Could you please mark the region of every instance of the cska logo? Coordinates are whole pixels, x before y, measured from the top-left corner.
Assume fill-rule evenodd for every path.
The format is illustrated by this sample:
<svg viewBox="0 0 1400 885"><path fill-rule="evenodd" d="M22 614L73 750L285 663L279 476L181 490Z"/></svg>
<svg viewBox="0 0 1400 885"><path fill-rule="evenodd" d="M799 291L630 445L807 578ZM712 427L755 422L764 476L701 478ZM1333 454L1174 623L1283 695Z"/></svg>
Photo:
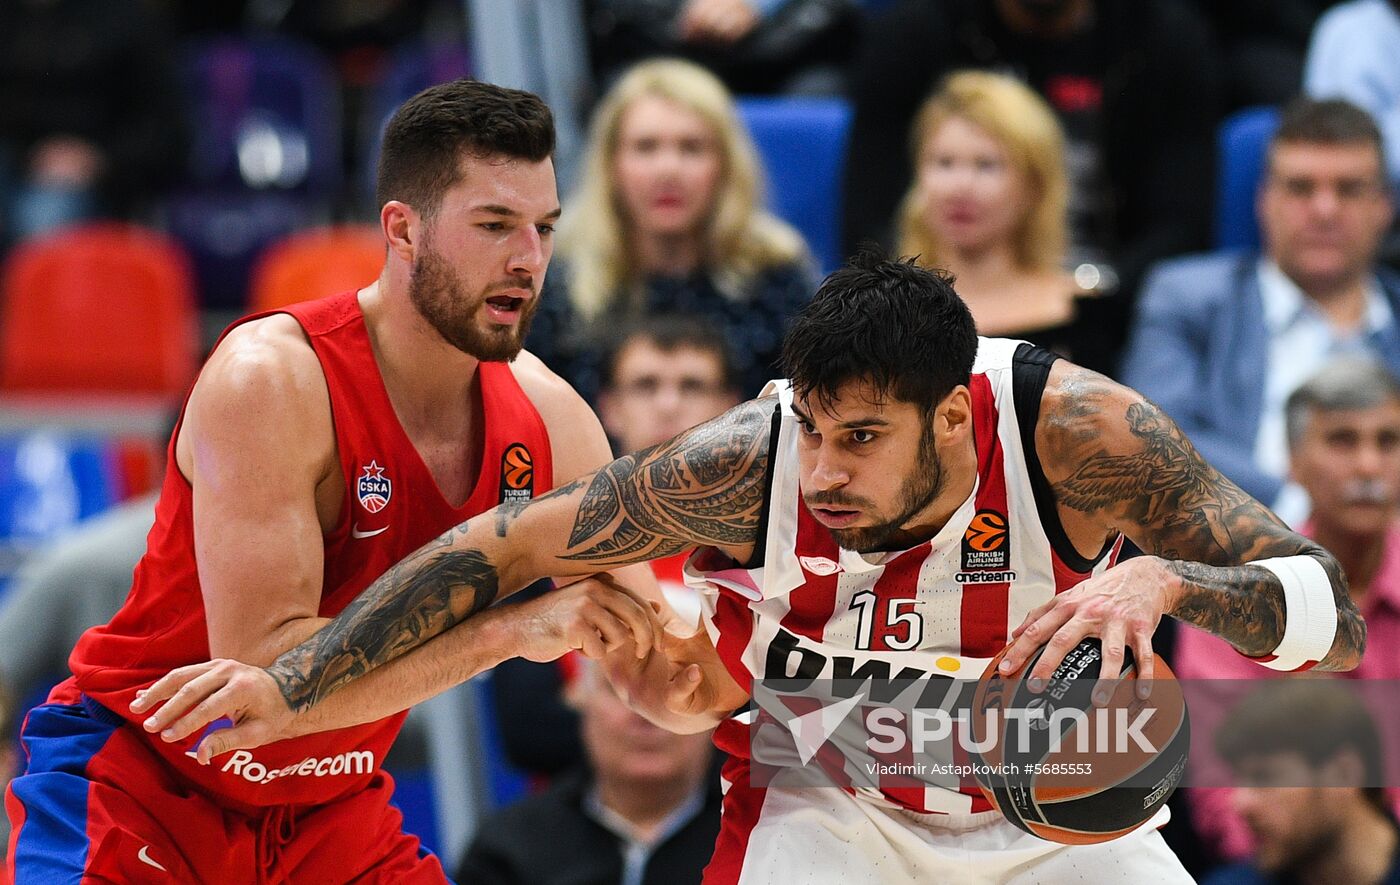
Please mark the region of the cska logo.
<svg viewBox="0 0 1400 885"><path fill-rule="evenodd" d="M384 509L390 501L392 493L392 484L390 478L384 475L384 468L378 466L377 461L372 460L369 465L363 467L364 474L357 479L356 494L361 505L370 513L377 513Z"/></svg>

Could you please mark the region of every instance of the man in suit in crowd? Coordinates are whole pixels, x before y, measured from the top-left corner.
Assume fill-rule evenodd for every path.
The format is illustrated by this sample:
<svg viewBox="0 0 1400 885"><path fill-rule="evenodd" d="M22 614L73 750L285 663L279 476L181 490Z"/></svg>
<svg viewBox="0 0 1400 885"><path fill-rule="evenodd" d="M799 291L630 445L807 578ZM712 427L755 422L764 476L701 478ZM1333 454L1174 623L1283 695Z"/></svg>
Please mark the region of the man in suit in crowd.
<svg viewBox="0 0 1400 885"><path fill-rule="evenodd" d="M1393 214L1380 131L1367 113L1345 101L1300 99L1286 108L1271 146L1257 208L1265 250L1263 255L1226 253L1184 257L1161 263L1147 279L1125 362L1122 378L1161 406L1178 423L1202 454L1238 485L1293 523L1309 512L1305 493L1286 479L1287 453L1284 406L1289 394L1333 357L1345 354L1372 354L1400 373L1400 276L1377 266L1376 256Z"/></svg>

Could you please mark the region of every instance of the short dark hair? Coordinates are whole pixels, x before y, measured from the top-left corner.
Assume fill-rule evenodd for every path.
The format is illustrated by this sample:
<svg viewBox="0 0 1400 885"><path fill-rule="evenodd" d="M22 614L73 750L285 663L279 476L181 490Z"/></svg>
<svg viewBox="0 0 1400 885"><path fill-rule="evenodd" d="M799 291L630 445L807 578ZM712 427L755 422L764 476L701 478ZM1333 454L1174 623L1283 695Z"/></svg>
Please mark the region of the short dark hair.
<svg viewBox="0 0 1400 885"><path fill-rule="evenodd" d="M627 347L639 340L648 341L664 354L685 348L697 350L714 356L720 366L721 382L725 388L737 390L741 383L733 351L715 324L704 316L670 314L648 316L625 324L605 340L601 368L601 387L605 390L614 386L621 357Z"/></svg>
<svg viewBox="0 0 1400 885"><path fill-rule="evenodd" d="M1369 145L1374 148L1384 171L1384 144L1381 132L1375 120L1367 111L1343 99L1316 99L1302 96L1293 100L1283 109L1278 127L1271 141L1270 158L1274 147L1280 144Z"/></svg>
<svg viewBox="0 0 1400 885"><path fill-rule="evenodd" d="M968 383L977 348L977 334L971 313L953 288L954 277L946 271L919 267L914 259L890 260L877 250L864 248L846 266L827 276L811 301L798 314L783 342L781 366L800 398L814 397L823 408L833 403L842 385L863 379L873 385L879 395L913 403L930 412L956 386Z"/></svg>
<svg viewBox="0 0 1400 885"><path fill-rule="evenodd" d="M481 158L498 157L540 162L552 155L556 138L551 111L536 94L463 78L431 87L410 98L394 113L385 129L377 172L376 195L380 207L393 199L406 203L425 216L433 216L445 191L458 181L463 155Z"/></svg>

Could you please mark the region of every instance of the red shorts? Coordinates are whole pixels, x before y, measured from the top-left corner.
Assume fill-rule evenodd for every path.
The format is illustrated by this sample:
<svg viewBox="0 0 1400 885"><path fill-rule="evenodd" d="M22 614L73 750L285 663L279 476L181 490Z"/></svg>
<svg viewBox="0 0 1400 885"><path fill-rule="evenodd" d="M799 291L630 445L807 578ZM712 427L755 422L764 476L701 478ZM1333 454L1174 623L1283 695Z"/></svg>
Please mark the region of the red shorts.
<svg viewBox="0 0 1400 885"><path fill-rule="evenodd" d="M12 827L6 868L17 885L59 885L63 883L351 883L448 883L438 859L421 848L418 838L401 832L402 815L389 804L394 782L385 772L377 772L366 789L326 804L232 809L183 782L149 746L148 737L87 699L84 704L45 704L29 712L21 736L28 767L6 790L5 805Z"/></svg>

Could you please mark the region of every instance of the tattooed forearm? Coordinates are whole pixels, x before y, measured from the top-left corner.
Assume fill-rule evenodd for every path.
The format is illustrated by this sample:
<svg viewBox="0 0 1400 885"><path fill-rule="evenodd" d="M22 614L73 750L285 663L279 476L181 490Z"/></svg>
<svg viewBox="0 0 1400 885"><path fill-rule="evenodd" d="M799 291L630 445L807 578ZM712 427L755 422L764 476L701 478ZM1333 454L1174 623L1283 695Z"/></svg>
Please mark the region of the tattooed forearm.
<svg viewBox="0 0 1400 885"><path fill-rule="evenodd" d="M545 575L533 571L543 562L567 566L556 574L586 574L591 570L657 558L699 544L738 545L755 541L761 515L771 422L776 402L771 398L742 405L670 442L618 461L529 503L508 502L471 523L454 528L389 570L316 634L277 659L269 669L291 709L305 709L341 685L409 651L491 604L499 595ZM540 514L529 531L523 535L521 527L528 514ZM570 559L581 564L568 569Z"/></svg>
<svg viewBox="0 0 1400 885"><path fill-rule="evenodd" d="M1181 580L1173 615L1231 641L1241 652L1255 657L1272 653L1282 638L1287 615L1282 588L1272 572L1246 563L1271 557L1314 556L1328 573L1338 611L1337 640L1317 669L1347 669L1354 667L1364 646L1365 628L1334 556L1288 528L1276 516L1209 465L1170 418L1148 401L1092 372L1070 367L1055 390L1048 388L1037 440L1060 512L1082 514L1087 521L1124 532L1144 550L1168 560L1167 568Z"/></svg>
<svg viewBox="0 0 1400 885"><path fill-rule="evenodd" d="M1282 588L1273 572L1259 566L1217 567L1191 562L1168 562L1168 568L1181 579L1181 591L1170 614L1227 640L1244 654L1255 657L1271 654L1282 640L1287 612ZM1366 643L1366 624L1351 600L1346 580L1334 558L1322 548L1315 547L1309 553L1321 562L1331 581L1338 610L1337 634L1330 651L1314 668L1318 670L1351 670L1358 664Z"/></svg>
<svg viewBox="0 0 1400 885"><path fill-rule="evenodd" d="M528 499L514 499L503 502L494 509L496 533L497 538L505 538L508 533L509 527L523 512L533 502ZM582 488L586 485L586 479L577 479L552 491L536 500L543 501L556 497L566 497Z"/></svg>
<svg viewBox="0 0 1400 885"><path fill-rule="evenodd" d="M333 620L305 642L280 656L269 668L291 709L305 709L343 684L412 649L491 604L499 593L496 568L477 550L441 550L441 538L390 569L362 593Z"/></svg>
<svg viewBox="0 0 1400 885"><path fill-rule="evenodd" d="M1227 640L1244 654L1255 657L1266 655L1275 649L1282 638L1286 615L1282 588L1273 572L1257 566L1219 567L1184 561L1172 561L1167 567L1181 579L1181 591L1175 605L1169 614Z"/></svg>
<svg viewBox="0 0 1400 885"><path fill-rule="evenodd" d="M1358 666L1365 651L1367 638L1366 624L1359 610L1352 599L1349 584L1340 564L1328 551L1312 543L1309 553L1320 561L1330 580L1339 614L1336 635L1330 652L1312 669L1328 671L1342 671L1351 670Z"/></svg>
<svg viewBox="0 0 1400 885"><path fill-rule="evenodd" d="M664 444L615 461L596 475L586 491L569 539L570 552L563 558L616 564L667 555L698 544L738 546L755 542L761 515L768 460L767 449L775 400L768 398L747 403Z"/></svg>

